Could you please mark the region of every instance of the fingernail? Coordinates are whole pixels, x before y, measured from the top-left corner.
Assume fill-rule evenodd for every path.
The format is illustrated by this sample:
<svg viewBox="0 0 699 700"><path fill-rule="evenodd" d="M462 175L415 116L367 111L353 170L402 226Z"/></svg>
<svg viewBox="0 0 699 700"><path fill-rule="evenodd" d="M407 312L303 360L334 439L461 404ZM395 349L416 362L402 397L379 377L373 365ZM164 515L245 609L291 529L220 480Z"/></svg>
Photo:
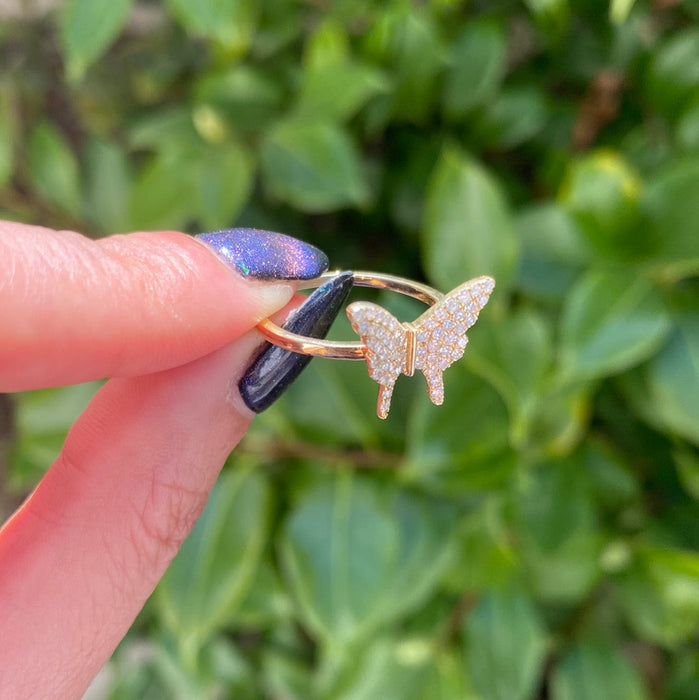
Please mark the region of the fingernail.
<svg viewBox="0 0 699 700"><path fill-rule="evenodd" d="M196 238L210 247L223 261L246 277L259 280L302 280L316 278L328 268L328 257L316 247L284 234L256 229L246 228L235 228L199 234Z"/></svg>
<svg viewBox="0 0 699 700"><path fill-rule="evenodd" d="M311 360L311 356L292 352L266 342L265 347L245 373L239 383L240 393L245 403L253 412L260 413L274 403L299 375ZM302 335L318 338L325 337L342 306L352 287L353 281L352 272L342 272L314 291L301 306L296 309L282 327L287 330Z"/></svg>

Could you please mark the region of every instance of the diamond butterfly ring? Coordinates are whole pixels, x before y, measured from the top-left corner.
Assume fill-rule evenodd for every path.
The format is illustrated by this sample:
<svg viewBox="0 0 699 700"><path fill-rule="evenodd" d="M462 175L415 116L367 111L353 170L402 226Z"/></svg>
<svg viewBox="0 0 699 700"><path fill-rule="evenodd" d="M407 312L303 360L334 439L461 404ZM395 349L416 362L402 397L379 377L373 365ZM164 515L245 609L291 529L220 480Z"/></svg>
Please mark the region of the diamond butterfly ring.
<svg viewBox="0 0 699 700"><path fill-rule="evenodd" d="M379 288L397 292L417 299L429 305L428 309L414 321L402 323L378 304L363 301L353 302L347 306L346 313L354 330L362 340L351 342L317 339L292 333L265 319L258 324L258 329L271 343L297 353L336 359L366 360L369 376L380 385L376 412L380 418L387 418L394 386L400 373L411 377L417 368L425 375L429 398L436 405L442 404L444 397L442 372L463 356L468 340L465 332L474 325L481 310L486 304L495 286L494 278L482 276L469 280L445 294L428 286L402 277L370 272L353 272L353 283L358 286ZM337 272L326 274L304 283L302 288L316 288L333 277Z"/></svg>

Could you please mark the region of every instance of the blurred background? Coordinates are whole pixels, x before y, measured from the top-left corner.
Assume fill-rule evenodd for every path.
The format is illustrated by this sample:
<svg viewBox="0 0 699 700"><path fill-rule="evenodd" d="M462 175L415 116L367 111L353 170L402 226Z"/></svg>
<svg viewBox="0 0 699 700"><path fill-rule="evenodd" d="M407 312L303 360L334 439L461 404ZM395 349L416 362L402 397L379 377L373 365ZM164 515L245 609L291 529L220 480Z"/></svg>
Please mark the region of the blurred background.
<svg viewBox="0 0 699 700"><path fill-rule="evenodd" d="M260 416L218 482L204 515L138 620L88 694L89 698L230 698L365 700L586 700L699 697L699 120L699 2L695 0L422 0L67 0L0 0L0 216L99 236L136 229L167 228L196 232L238 225L283 230L326 250L334 266L404 274L446 290L475 275L494 274L497 290L473 331L464 359L447 371L445 406L431 406L421 377L399 380L388 421L374 417L376 389L362 364L316 360L278 404ZM8 516L56 456L68 427L96 389L89 385L0 397L0 516ZM399 318L414 318L419 308L395 294L382 300ZM352 337L347 322L339 320L336 335Z"/></svg>

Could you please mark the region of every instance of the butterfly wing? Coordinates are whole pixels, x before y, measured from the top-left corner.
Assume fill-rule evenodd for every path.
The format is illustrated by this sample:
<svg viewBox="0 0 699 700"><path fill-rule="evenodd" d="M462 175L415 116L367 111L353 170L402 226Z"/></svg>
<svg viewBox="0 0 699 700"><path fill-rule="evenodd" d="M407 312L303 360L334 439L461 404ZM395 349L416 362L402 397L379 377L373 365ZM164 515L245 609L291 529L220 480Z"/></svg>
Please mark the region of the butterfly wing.
<svg viewBox="0 0 699 700"><path fill-rule="evenodd" d="M428 386L428 393L432 402L438 405L442 403L444 396L442 372L463 356L468 340L465 334L468 329L474 325L481 310L486 304L495 286L494 280L486 275L468 281L446 294L444 298L429 309L412 324L416 333L416 348L415 367L424 373Z"/></svg>
<svg viewBox="0 0 699 700"><path fill-rule="evenodd" d="M366 358L369 376L380 384L377 411L378 417L385 418L388 414L393 389L396 380L403 370L407 349L407 332L399 321L387 311L378 305L368 302L354 302L347 307L347 314L354 330L360 337L367 348Z"/></svg>

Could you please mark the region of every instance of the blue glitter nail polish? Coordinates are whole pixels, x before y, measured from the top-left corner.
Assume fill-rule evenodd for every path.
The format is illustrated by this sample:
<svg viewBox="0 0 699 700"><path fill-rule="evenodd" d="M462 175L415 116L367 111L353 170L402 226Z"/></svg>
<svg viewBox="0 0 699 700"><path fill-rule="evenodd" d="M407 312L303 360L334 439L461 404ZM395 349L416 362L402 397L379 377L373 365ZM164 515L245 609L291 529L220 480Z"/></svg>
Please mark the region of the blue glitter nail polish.
<svg viewBox="0 0 699 700"><path fill-rule="evenodd" d="M240 380L239 389L244 402L253 412L260 413L274 403L310 362L311 356L292 352L266 342L264 347ZM283 327L292 332L311 337L320 338L325 337L342 306L352 287L353 281L352 272L342 272L314 291L286 322Z"/></svg>
<svg viewBox="0 0 699 700"><path fill-rule="evenodd" d="M240 272L243 276L260 280L302 280L316 278L328 268L328 257L316 247L284 234L249 228L235 228L200 234L196 238L205 243L226 263Z"/></svg>

